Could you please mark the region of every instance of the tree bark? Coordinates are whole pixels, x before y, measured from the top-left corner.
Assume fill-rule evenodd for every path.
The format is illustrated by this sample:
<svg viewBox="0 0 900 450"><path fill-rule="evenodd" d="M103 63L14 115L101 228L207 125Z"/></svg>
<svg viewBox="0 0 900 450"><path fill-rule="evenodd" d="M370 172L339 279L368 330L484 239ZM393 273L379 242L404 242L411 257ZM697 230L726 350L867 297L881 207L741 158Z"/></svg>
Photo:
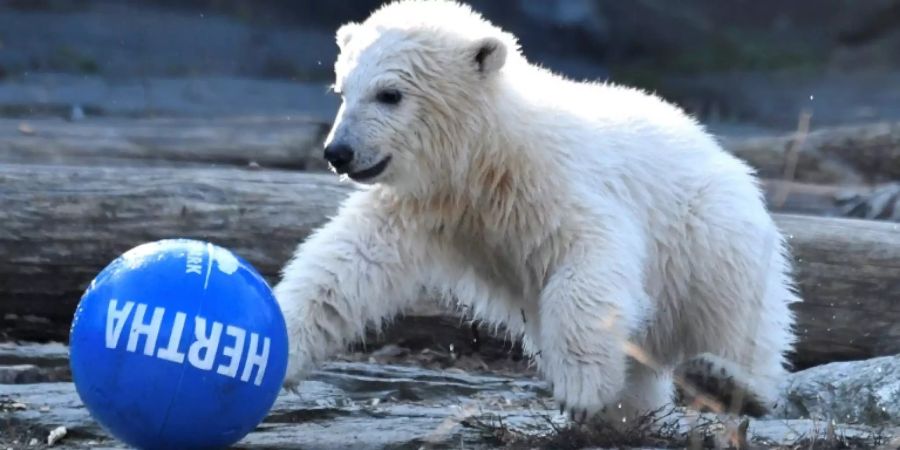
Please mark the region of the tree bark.
<svg viewBox="0 0 900 450"><path fill-rule="evenodd" d="M900 122L821 129L805 134L769 137L721 139L725 148L755 167L763 177L779 179L794 173L788 180L817 183L839 183L882 182L900 179ZM787 167L796 162L794 170Z"/></svg>
<svg viewBox="0 0 900 450"><path fill-rule="evenodd" d="M34 314L55 320L68 319L86 284L107 264L124 251L143 242L172 237L205 239L234 249L249 260L265 275L274 276L300 240L327 219L350 190L350 186L336 182L333 175L227 169L176 169L152 168L8 165L0 168L0 269L0 313Z"/></svg>
<svg viewBox="0 0 900 450"><path fill-rule="evenodd" d="M799 290L804 302L796 307L798 321L797 328L800 340L795 361L798 367L806 367L820 362L859 359L875 356L890 355L900 352L900 225L894 223L849 219L838 219L785 215L775 215L778 225L788 237L792 250Z"/></svg>
<svg viewBox="0 0 900 450"><path fill-rule="evenodd" d="M187 118L165 119L94 119L76 122L57 120L23 120L0 119L0 163L41 163L89 165L167 165L200 164L245 165L254 162L263 167L322 170L326 168L319 152L330 124L306 118L251 117L204 119ZM721 138L724 147L756 168L763 178L782 179L791 174L787 166L796 161L791 181L815 183L840 183L879 182L900 179L900 122L823 129L800 135L747 138Z"/></svg>
<svg viewBox="0 0 900 450"><path fill-rule="evenodd" d="M271 168L304 169L311 165L321 168L319 150L328 130L327 124L310 119L293 117L237 118L217 118L213 120L190 118L162 119L95 119L73 122L58 120L20 120L0 119L0 163L125 166L193 166L206 165L245 166L252 164Z"/></svg>
<svg viewBox="0 0 900 450"><path fill-rule="evenodd" d="M23 316L32 315L50 320L50 324L37 321L30 331L65 337L65 328L87 283L117 255L145 241L174 237L205 239L231 248L254 264L272 283L297 244L315 228L326 222L353 187L337 180L333 175L229 169L100 168L96 167L10 165L0 168L0 270L0 314L16 314L4 326L30 323ZM894 223L775 214L777 223L790 239L796 261L799 286L804 302L797 306L800 340L795 360L800 367L827 361L861 358L900 352L900 225ZM459 321L432 315L434 321Z"/></svg>

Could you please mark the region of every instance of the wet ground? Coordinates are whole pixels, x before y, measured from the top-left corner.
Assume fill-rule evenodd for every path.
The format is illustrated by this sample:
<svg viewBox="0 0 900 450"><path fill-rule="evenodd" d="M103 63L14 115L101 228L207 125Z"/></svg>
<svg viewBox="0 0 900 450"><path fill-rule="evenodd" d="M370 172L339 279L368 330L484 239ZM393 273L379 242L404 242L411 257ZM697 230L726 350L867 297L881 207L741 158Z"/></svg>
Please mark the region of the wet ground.
<svg viewBox="0 0 900 450"><path fill-rule="evenodd" d="M512 361L500 362L486 370L474 369L472 359L459 359L458 368L426 352L399 354L396 348L386 347L386 351L343 355L342 360L323 365L296 393L283 391L265 421L235 446L246 449L280 448L351 449L442 448L589 448L601 445L609 447L682 447L693 438L702 447L727 446L743 440L762 448L789 448L819 442L812 448L839 448L847 443L866 448L900 445L897 426L831 425L820 420L773 418L747 421L742 432L741 423L745 418L724 415L700 414L683 408L662 412L652 419L658 426L637 425L623 433L597 428L570 427L548 394L545 383L532 377L528 368ZM47 436L54 430L65 426L66 434L53 448L126 448L107 434L89 415L61 367L67 365L64 345L16 345L4 342L0 347L1 371L17 365L29 364L41 368L44 377L25 384L0 384L0 448L47 448Z"/></svg>

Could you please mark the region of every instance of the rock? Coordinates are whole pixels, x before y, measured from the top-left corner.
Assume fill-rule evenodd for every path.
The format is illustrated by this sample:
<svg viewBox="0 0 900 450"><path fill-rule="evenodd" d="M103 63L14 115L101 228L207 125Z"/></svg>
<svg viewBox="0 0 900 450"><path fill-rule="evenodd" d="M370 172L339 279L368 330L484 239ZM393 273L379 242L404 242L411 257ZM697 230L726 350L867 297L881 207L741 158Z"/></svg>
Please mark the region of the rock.
<svg viewBox="0 0 900 450"><path fill-rule="evenodd" d="M553 433L570 433L549 394L545 383L528 376L469 371L357 362L333 362L325 365L300 386L299 394L283 392L262 424L235 447L243 449L282 448L383 448L460 447L478 449L506 447L546 448L554 442L593 442L568 438L556 439ZM752 448L890 448L900 448L900 391L900 355L855 362L830 364L792 374L785 388L785 403L772 415L758 420L696 412L679 407L661 420L670 426L674 445L698 429L706 439L727 446L736 434ZM75 449L126 448L108 434L87 414L71 383L0 385L0 413L5 427L0 435L0 448L20 448L36 438L38 446L47 441L52 431L64 427L67 433L54 447ZM0 344L0 361L14 360L40 367L66 365L67 348L59 344L19 344ZM385 360L402 360L406 349L385 345L378 354ZM548 445L520 445L523 439L536 439ZM883 411L876 421L866 419L874 411Z"/></svg>
<svg viewBox="0 0 900 450"><path fill-rule="evenodd" d="M68 430L64 427L60 426L50 431L50 432L47 438L47 445L52 446L54 445L66 436Z"/></svg>
<svg viewBox="0 0 900 450"><path fill-rule="evenodd" d="M784 398L782 403L772 415L779 418L806 418L847 423L857 423L871 425L900 425L900 354L859 361L831 363L815 367L792 374L784 389Z"/></svg>
<svg viewBox="0 0 900 450"><path fill-rule="evenodd" d="M283 392L264 422L235 446L241 449L282 448L365 449L440 447L487 449L506 445L517 449L516 442L497 443L498 435L512 436L516 439L553 439L553 433L571 433L547 394L545 384L526 377L511 377L360 363L334 363L326 365L301 387L299 395ZM95 423L82 405L71 383L47 383L28 385L0 385L0 409L13 429L27 429L30 434L0 435L0 449L39 437L44 440L51 431L63 426L68 431L64 441L56 443L59 448L125 448ZM807 448L813 443L833 441L854 447L869 447L896 439L899 428L875 429L861 425L827 425L820 421L811 419L786 420L777 418L747 421L743 419L696 413L679 408L663 420L675 428L675 439L684 439L685 433L697 429L718 442L728 442L731 431L743 429L743 438L753 446Z"/></svg>
<svg viewBox="0 0 900 450"><path fill-rule="evenodd" d="M896 448L889 445L882 447L878 446L892 441L896 447L898 434L896 428L881 430L861 425L849 425L845 424L831 425L815 420L805 419L795 419L793 420L759 420L751 421L749 429L749 437L754 443L769 446L786 446L790 448L831 448Z"/></svg>
<svg viewBox="0 0 900 450"><path fill-rule="evenodd" d="M354 363L334 363L325 366L301 386L299 395L283 392L266 419L257 429L238 444L238 448L381 448L403 446L418 447L428 442L464 442L467 448L479 442L479 433L460 425L464 419L473 415L490 414L502 417L504 422L524 427L548 426L546 416L562 420L550 403L544 405L540 400L546 393L543 383L528 379L426 370L410 367L373 365ZM109 447L119 446L90 416L81 403L71 383L44 383L25 385L0 385L0 406L5 405L4 414L14 425L35 430L34 435L44 437L61 425L68 430L63 447L70 448ZM9 443L0 435L0 446Z"/></svg>
<svg viewBox="0 0 900 450"><path fill-rule="evenodd" d="M46 380L38 367L28 364L22 364L18 365L0 365L0 384L9 384L34 383Z"/></svg>
<svg viewBox="0 0 900 450"><path fill-rule="evenodd" d="M0 363L6 364L19 363L19 364L26 363L40 365L61 364L67 364L69 348L64 344L57 342L42 343L26 342L0 342Z"/></svg>
<svg viewBox="0 0 900 450"><path fill-rule="evenodd" d="M44 382L67 381L71 378L68 362L68 348L62 343L28 343L0 342L0 384L40 383Z"/></svg>

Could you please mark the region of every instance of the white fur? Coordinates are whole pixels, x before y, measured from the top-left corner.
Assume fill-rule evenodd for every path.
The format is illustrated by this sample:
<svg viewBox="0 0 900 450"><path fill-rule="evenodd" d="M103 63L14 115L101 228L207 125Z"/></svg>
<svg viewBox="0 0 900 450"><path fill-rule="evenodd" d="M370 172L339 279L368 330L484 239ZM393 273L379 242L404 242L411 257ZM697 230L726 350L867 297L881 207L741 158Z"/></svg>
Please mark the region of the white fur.
<svg viewBox="0 0 900 450"><path fill-rule="evenodd" d="M694 120L661 99L627 87L567 80L527 62L513 38L465 7L450 2L417 1L387 4L362 23L344 26L337 37L342 51L336 63L336 89L345 99L329 139L352 142L361 166L391 155L389 168L347 199L334 219L300 245L275 291L288 323L291 348L288 384L297 383L308 370L362 335L367 325L380 326L431 289L470 306L479 318L503 325L531 351L541 373L553 386L553 394L567 409L592 415L612 405L627 415L657 408L672 401L671 367L704 351L740 366L744 380L763 400L772 401L793 341L791 303L798 300L791 288L789 263L782 236L769 216L750 168L724 151ZM387 86L404 92L402 103L389 107L373 101L374 92ZM502 47L480 70L473 58L485 39Z"/></svg>

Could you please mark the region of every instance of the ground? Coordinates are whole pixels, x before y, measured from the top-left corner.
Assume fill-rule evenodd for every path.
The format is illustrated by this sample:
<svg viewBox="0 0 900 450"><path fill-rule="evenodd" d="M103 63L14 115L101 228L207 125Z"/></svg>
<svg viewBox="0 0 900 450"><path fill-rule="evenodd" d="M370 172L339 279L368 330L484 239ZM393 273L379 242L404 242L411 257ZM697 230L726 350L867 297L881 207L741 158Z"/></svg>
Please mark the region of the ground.
<svg viewBox="0 0 900 450"><path fill-rule="evenodd" d="M374 351L347 353L325 366L303 385L300 396L283 392L266 420L235 448L417 448L430 442L433 448L532 448L575 449L589 447L683 447L691 440L701 442L704 448L746 438L756 448L873 448L900 444L900 416L894 425L871 426L838 424L831 428L827 422L805 419L771 419L749 421L747 429L741 432L744 418L695 414L682 409L662 412L651 419L667 425L661 431L649 432L644 422L622 432L599 428L569 427L548 395L545 384L532 378L521 360L455 356L449 349L430 347L414 350L389 344ZM0 423L4 432L0 436L0 448L46 448L47 433L61 425L67 427L67 435L53 448L123 448L101 430L82 407L65 372L51 369L66 365L66 347L57 344L35 345L0 345L0 358L5 362L23 362L43 367L41 383L0 385ZM900 369L900 356L894 366Z"/></svg>

